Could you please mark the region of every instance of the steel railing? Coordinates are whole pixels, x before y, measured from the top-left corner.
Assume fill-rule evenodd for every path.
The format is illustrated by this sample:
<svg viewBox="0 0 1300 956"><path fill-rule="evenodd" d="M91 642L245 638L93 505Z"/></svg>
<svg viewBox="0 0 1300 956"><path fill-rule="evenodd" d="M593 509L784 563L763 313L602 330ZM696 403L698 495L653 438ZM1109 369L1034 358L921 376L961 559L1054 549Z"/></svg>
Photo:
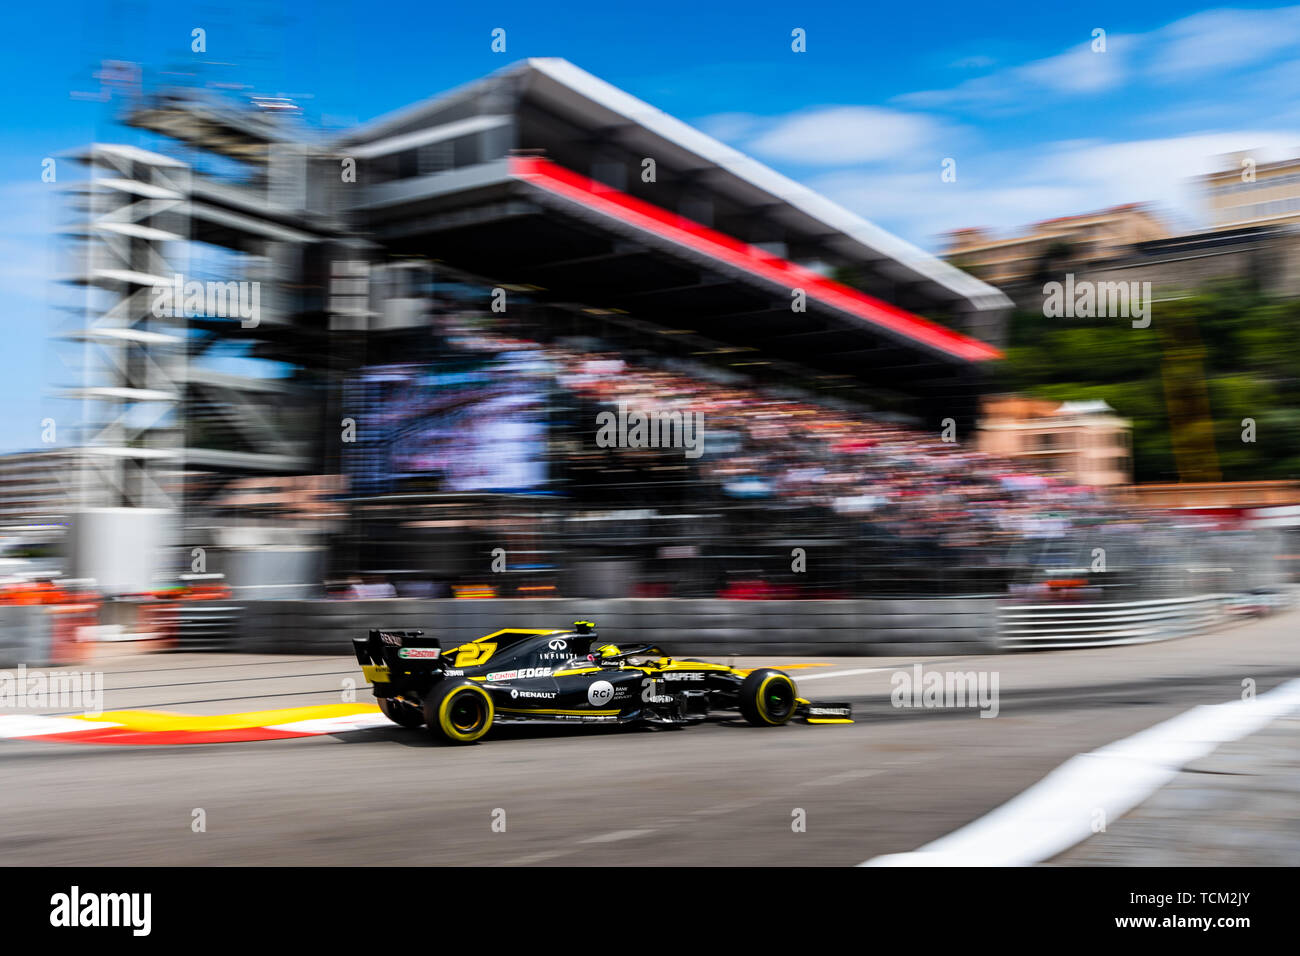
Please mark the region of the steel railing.
<svg viewBox="0 0 1300 956"><path fill-rule="evenodd" d="M1118 603L1005 605L999 608L999 640L1004 650L1044 648L1062 648L1140 643L1170 639L1210 627L1226 617L1225 603L1233 596L1224 594L1208 594L1200 596L1158 599Z"/></svg>

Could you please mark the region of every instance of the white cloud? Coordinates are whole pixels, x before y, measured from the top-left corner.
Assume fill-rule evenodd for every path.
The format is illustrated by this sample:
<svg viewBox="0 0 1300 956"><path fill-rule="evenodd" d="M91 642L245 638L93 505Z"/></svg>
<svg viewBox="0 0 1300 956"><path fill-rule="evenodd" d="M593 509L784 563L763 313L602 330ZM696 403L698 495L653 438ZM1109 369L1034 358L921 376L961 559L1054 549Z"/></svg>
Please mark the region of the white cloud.
<svg viewBox="0 0 1300 956"><path fill-rule="evenodd" d="M1300 6L1267 10L1215 10L1199 13L1174 22L1154 32L1151 36L1153 55L1148 68L1153 75L1166 79L1230 70L1244 65L1255 64L1300 45Z"/></svg>
<svg viewBox="0 0 1300 956"><path fill-rule="evenodd" d="M1019 68L1018 77L1028 84L1045 87L1058 92L1070 94L1082 94L1100 92L1117 87L1124 79L1124 54L1130 43L1129 37L1115 37L1109 39L1104 51L1094 51L1090 42L1049 58L1036 61Z"/></svg>
<svg viewBox="0 0 1300 956"><path fill-rule="evenodd" d="M749 147L778 159L842 166L876 162L875 171L838 169L809 185L918 244L934 248L941 233L964 226L985 226L1011 235L1032 222L1130 203L1148 203L1177 230L1209 226L1196 177L1220 165L1222 154L1247 150L1266 160L1300 155L1300 108L1285 91L1296 88L1300 60L1286 55L1300 48L1300 6L1269 10L1214 10L1188 16L1142 34L1109 34L1104 52L1093 52L1090 34L1059 54L972 77L947 89L909 93L894 100L910 109L890 113L900 128L873 121L868 107L844 107L796 116L751 136ZM1085 99L1122 90L1126 96L1118 110L1083 128L1104 129L1113 137L1122 124L1145 122L1146 138L1107 142L1101 138L1035 143L1032 129L976 152L978 129L954 126L928 110L990 116L1039 109L1097 109ZM1144 118L1143 93L1158 94L1152 83L1168 84L1195 81L1172 103L1167 92L1159 96L1160 110ZM958 182L946 183L940 179L939 156L953 156L958 162ZM901 147L889 149L878 141L883 133Z"/></svg>
<svg viewBox="0 0 1300 956"><path fill-rule="evenodd" d="M1265 65L1275 58L1300 52L1300 6L1261 10L1218 9L1194 14L1142 34L1108 34L1105 52L1093 52L1091 36L1055 55L969 79L947 89L918 91L897 96L893 102L913 108L963 110L991 113L1020 112L1056 104L1058 100L1109 92L1144 80L1168 83L1221 76L1239 68ZM1275 91L1278 97L1285 97L1285 88Z"/></svg>
<svg viewBox="0 0 1300 956"><path fill-rule="evenodd" d="M1200 194L1193 178L1220 167L1222 155L1239 151L1250 151L1269 157L1294 156L1300 144L1300 132L1246 130L1231 132L1196 133L1182 136L1095 145L1078 151L1062 151L1051 160L1050 176L1059 168L1059 174L1072 180L1087 183L1105 205L1136 201L1154 202L1197 222L1204 217Z"/></svg>
<svg viewBox="0 0 1300 956"><path fill-rule="evenodd" d="M753 114L735 112L729 113L715 114L695 121L693 125L707 134L721 141L730 143L745 140L763 125L763 119Z"/></svg>
<svg viewBox="0 0 1300 956"><path fill-rule="evenodd" d="M1064 182L1015 182L980 178L964 171L959 163L957 183L943 183L937 166L933 173L903 173L875 176L838 173L817 179L809 185L849 209L925 248L940 249L945 232L967 226L981 226L997 231L1009 231L1025 223L1042 219L1044 209L1085 210L1090 199L1083 187Z"/></svg>
<svg viewBox="0 0 1300 956"><path fill-rule="evenodd" d="M800 112L771 123L747 143L747 148L759 156L777 160L810 165L841 165L875 162L907 155L928 148L947 132L933 117L868 106L840 106Z"/></svg>
<svg viewBox="0 0 1300 956"><path fill-rule="evenodd" d="M1007 111L1029 110L1042 104L1044 93L1056 96L1098 93L1120 87L1127 75L1128 54L1133 44L1131 37L1121 35L1108 38L1105 52L1093 52L1090 40L1056 55L967 80L950 89L921 91L895 97L896 102L913 107Z"/></svg>
<svg viewBox="0 0 1300 956"><path fill-rule="evenodd" d="M933 171L875 174L839 171L819 178L809 185L841 204L927 248L940 249L942 234L957 228L979 225L1010 236L1031 223L1058 216L1079 214L1131 202L1149 203L1176 230L1207 225L1201 196L1194 178L1219 166L1220 155L1248 149L1265 160L1295 155L1300 149L1299 129L1199 133L1176 137L1109 143L1098 141L1056 141L1036 149L1032 160L1020 152L982 155L968 162L958 155L957 182L943 183L937 163Z"/></svg>

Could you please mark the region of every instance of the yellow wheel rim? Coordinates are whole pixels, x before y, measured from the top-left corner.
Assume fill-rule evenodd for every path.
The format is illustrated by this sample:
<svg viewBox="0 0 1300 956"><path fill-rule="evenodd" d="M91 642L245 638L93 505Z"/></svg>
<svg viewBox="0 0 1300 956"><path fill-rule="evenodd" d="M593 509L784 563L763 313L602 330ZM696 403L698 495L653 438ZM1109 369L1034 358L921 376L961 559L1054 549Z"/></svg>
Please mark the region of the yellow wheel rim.
<svg viewBox="0 0 1300 956"><path fill-rule="evenodd" d="M446 696L439 707L439 722L442 729L448 736L461 741L473 741L484 735L491 726L494 716L493 704L487 692L477 687L468 686L457 689ZM460 711L455 705L463 702L466 694L478 696L481 700L481 704L472 715Z"/></svg>

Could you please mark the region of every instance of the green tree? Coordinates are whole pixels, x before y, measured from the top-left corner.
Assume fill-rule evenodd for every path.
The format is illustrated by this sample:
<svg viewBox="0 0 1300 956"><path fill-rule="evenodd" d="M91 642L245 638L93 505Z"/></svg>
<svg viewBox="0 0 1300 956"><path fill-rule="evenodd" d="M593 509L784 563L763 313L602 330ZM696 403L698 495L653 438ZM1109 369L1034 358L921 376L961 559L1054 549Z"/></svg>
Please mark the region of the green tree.
<svg viewBox="0 0 1300 956"><path fill-rule="evenodd" d="M1133 465L1137 481L1169 481L1180 477L1175 449L1208 448L1224 480L1300 478L1300 300L1266 296L1248 282L1214 283L1182 297L1156 295L1150 328L1136 329L1123 319L1050 319L1035 311L1018 311L1011 318L1006 356L994 373L996 388L1057 400L1102 399L1133 424ZM1243 418L1255 422L1255 442L1243 442Z"/></svg>

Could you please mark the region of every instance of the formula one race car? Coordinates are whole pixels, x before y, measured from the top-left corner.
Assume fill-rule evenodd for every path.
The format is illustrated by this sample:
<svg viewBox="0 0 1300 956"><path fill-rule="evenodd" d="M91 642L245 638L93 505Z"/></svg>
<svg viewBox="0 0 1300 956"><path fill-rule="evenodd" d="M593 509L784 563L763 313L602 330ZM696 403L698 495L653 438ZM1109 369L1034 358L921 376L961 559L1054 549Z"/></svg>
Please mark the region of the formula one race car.
<svg viewBox="0 0 1300 956"><path fill-rule="evenodd" d="M502 630L443 652L436 639L419 630L371 630L366 638L354 638L354 650L384 715L405 728L425 725L437 740L469 744L483 737L493 725L522 722L635 724L679 727L703 721L714 711L737 710L751 725L779 726L797 717L812 723L852 723L848 703L812 703L798 696L794 682L785 672L768 668L746 670L700 660L668 658L659 648L647 645L625 650L600 640L592 622L578 621L571 630Z"/></svg>

